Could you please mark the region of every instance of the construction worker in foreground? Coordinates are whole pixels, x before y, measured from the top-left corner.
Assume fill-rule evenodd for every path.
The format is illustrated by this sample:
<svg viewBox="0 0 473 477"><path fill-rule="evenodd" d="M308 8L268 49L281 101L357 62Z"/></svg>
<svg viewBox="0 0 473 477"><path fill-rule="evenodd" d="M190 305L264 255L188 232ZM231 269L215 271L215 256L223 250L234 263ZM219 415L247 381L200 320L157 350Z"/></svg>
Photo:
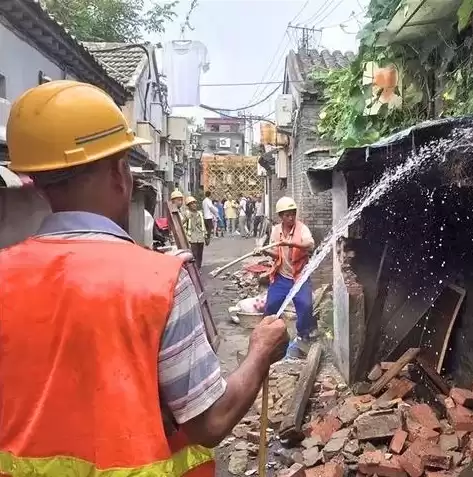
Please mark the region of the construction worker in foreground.
<svg viewBox="0 0 473 477"><path fill-rule="evenodd" d="M70 81L53 81L27 91L13 104L7 127L7 140L12 170L30 174L53 210L35 236L0 252L0 475L16 477L45 477L106 475L110 477L170 476L205 477L216 474L211 449L231 431L252 405L279 347L285 343L286 330L280 319L269 318L254 330L245 362L224 381L219 363L206 338L198 298L181 259L150 251L135 244L126 231L133 182L126 154L134 146L148 141L135 137L122 113L109 96L94 86Z"/></svg>
<svg viewBox="0 0 473 477"><path fill-rule="evenodd" d="M273 227L270 240L271 243L281 243L276 250L270 249L262 252L275 260L270 273L270 285L268 291L265 312L266 316L276 314L310 257L315 245L312 235L307 226L297 219L297 205L291 197L281 197L276 204L276 210L281 222ZM317 325L312 312L312 288L310 279L303 284L293 300L297 316L297 337L288 345L287 356L293 358L299 358L304 357L310 347L311 335L315 330ZM255 249L256 254L261 253L259 249Z"/></svg>

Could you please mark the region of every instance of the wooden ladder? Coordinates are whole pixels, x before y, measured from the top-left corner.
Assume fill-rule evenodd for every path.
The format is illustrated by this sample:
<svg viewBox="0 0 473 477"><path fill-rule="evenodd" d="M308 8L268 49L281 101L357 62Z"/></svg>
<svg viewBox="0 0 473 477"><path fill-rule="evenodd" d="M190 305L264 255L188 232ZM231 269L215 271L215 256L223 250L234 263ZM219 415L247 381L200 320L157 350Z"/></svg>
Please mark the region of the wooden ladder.
<svg viewBox="0 0 473 477"><path fill-rule="evenodd" d="M210 306L204 290L200 273L195 262L195 261L185 263L185 267L188 272L196 291L201 309L207 337L214 351L217 352L220 340L216 326L212 316ZM190 250L190 246L181 221L178 208L169 201L166 204L169 226L176 245L178 249Z"/></svg>

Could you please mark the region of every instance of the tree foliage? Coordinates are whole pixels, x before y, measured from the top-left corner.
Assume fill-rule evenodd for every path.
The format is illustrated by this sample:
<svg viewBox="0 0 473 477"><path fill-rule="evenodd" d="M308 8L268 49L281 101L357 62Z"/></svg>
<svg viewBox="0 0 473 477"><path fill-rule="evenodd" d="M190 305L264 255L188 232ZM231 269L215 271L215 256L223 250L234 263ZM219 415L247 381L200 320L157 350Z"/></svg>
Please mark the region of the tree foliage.
<svg viewBox="0 0 473 477"><path fill-rule="evenodd" d="M379 34L385 31L395 14L408 8L406 0L371 0L367 13L370 20L359 34L360 48L356 59L345 69L321 73L313 72L312 81L323 86L325 105L322 110L318 129L323 136L335 142L342 147L353 147L368 144L390 134L436 115L459 115L473 112L473 68L471 54L473 43L471 20L473 0L464 0L458 12L458 26L452 19L441 22L427 34L406 43L397 43L387 46L377 46ZM402 96L402 109L393 108L383 105L377 114L371 115L365 113L378 98L373 98L371 84L362 84L367 62L373 62L382 67L395 64L403 79L397 93Z"/></svg>
<svg viewBox="0 0 473 477"><path fill-rule="evenodd" d="M51 15L81 41L134 42L141 40L144 32L151 33L163 33L166 21L172 20L175 16L174 8L178 1L160 3L152 2L150 9L145 9L144 0L41 0L41 2Z"/></svg>

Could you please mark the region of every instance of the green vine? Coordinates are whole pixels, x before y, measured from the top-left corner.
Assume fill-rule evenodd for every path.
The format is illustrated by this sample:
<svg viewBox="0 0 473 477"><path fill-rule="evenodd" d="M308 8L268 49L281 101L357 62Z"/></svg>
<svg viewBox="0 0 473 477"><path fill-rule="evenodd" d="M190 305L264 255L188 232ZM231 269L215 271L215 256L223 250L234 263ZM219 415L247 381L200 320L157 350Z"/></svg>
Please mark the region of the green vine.
<svg viewBox="0 0 473 477"><path fill-rule="evenodd" d="M400 43L387 47L377 46L379 35L384 32L396 13L401 10L408 16L406 0L371 0L368 10L369 21L359 34L360 48L357 58L347 68L325 72L313 71L308 79L322 87L325 106L321 111L318 129L322 136L329 139L344 148L368 144L399 130L434 116L467 114L473 112L473 66L470 54L472 46L471 19L473 11L473 0L463 0L457 14L457 19L439 25L433 32L414 43ZM402 107L396 108L384 105L374 114L368 114L379 98L374 98L371 85L363 85L363 76L368 62L373 62L381 67L395 64L402 80L395 93L402 97Z"/></svg>

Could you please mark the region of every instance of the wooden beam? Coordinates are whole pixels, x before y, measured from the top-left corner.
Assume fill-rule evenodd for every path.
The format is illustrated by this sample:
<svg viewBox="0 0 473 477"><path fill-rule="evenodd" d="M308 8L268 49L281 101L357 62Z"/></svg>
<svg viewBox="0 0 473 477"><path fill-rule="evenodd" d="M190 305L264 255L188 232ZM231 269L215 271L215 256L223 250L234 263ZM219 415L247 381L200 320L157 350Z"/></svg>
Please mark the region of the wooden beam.
<svg viewBox="0 0 473 477"><path fill-rule="evenodd" d="M381 333L382 322L381 318L388 293L389 275L389 264L387 259L388 247L388 243L386 243L382 253L378 269L376 281L376 290L375 299L365 324L365 339L355 369L355 380L360 381L365 380L366 375L374 364L375 353L379 347L379 337Z"/></svg>
<svg viewBox="0 0 473 477"><path fill-rule="evenodd" d="M422 354L416 357L415 363L422 373L426 375L432 382L444 395L449 396L450 391L450 387L447 383L428 362L424 357L423 359Z"/></svg>
<svg viewBox="0 0 473 477"><path fill-rule="evenodd" d="M300 436L304 414L309 399L316 379L322 353L322 347L320 343L315 343L308 352L307 360L296 386L291 403L287 412L281 423L279 434L281 439L292 439Z"/></svg>
<svg viewBox="0 0 473 477"><path fill-rule="evenodd" d="M384 388L393 378L397 376L402 369L416 358L420 351L420 348L410 348L397 360L381 378L372 385L367 394L375 395L379 394Z"/></svg>

